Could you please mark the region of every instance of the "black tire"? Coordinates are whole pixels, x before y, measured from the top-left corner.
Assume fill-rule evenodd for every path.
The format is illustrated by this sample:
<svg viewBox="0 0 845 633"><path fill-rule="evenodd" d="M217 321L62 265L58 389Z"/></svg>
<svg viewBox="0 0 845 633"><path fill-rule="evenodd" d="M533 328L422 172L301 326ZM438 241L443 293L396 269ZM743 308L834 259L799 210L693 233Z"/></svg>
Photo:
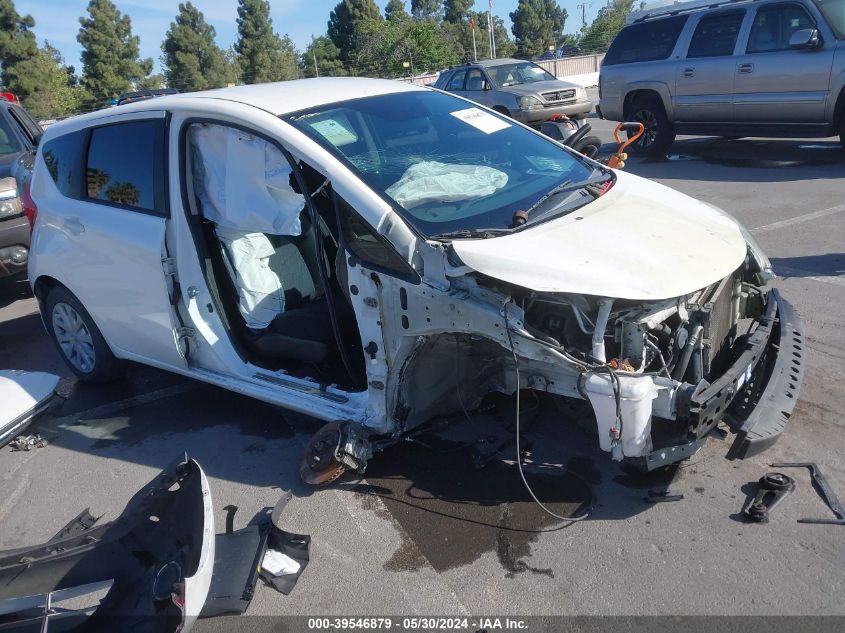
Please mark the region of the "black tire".
<svg viewBox="0 0 845 633"><path fill-rule="evenodd" d="M594 158L599 152L603 144L600 138L593 136L587 136L578 143L577 151L578 151L589 158Z"/></svg>
<svg viewBox="0 0 845 633"><path fill-rule="evenodd" d="M635 153L651 157L664 156L676 138L673 127L667 116L659 97L651 96L637 98L629 109L626 119L642 123L646 128L643 135L629 147ZM629 138L633 136L634 130L627 131Z"/></svg>
<svg viewBox="0 0 845 633"><path fill-rule="evenodd" d="M845 114L843 114L840 120L839 132L840 142L844 151L845 149Z"/></svg>
<svg viewBox="0 0 845 633"><path fill-rule="evenodd" d="M122 372L122 365L112 352L90 315L75 296L64 287L59 286L50 290L45 303L44 322L53 341L66 364L81 381L93 384L101 384L109 382L121 376Z"/></svg>
<svg viewBox="0 0 845 633"><path fill-rule="evenodd" d="M494 106L492 109L497 112L505 116L512 118L512 116L510 112L506 107L502 106Z"/></svg>

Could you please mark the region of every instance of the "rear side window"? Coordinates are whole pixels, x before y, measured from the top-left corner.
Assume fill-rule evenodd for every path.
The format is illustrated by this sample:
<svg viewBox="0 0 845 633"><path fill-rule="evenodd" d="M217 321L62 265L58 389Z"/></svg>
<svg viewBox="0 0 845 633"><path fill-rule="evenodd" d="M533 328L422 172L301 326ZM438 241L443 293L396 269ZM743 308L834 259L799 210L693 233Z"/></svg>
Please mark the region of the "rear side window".
<svg viewBox="0 0 845 633"><path fill-rule="evenodd" d="M148 120L113 124L92 129L86 163L86 195L88 199L140 210L163 214L164 205L162 157L163 137L163 120Z"/></svg>
<svg viewBox="0 0 845 633"><path fill-rule="evenodd" d="M748 53L770 52L790 49L789 42L791 36L795 31L815 27L815 22L801 6L795 3L759 8L752 25L747 48Z"/></svg>
<svg viewBox="0 0 845 633"><path fill-rule="evenodd" d="M671 54L686 21L689 16L675 16L672 17L629 26L623 29L614 40L609 49L604 60L603 64L610 65L660 60L667 59Z"/></svg>
<svg viewBox="0 0 845 633"><path fill-rule="evenodd" d="M55 138L44 144L42 148L42 156L48 172L59 190L65 196L76 199L82 198L82 185L83 161L86 131L78 131Z"/></svg>
<svg viewBox="0 0 845 633"><path fill-rule="evenodd" d="M699 22L692 37L687 55L688 58L728 56L733 54L739 32L745 13L745 11L740 12L722 13L703 17Z"/></svg>
<svg viewBox="0 0 845 633"><path fill-rule="evenodd" d="M450 81L448 86L448 90L462 90L466 73L466 71L457 71L452 77Z"/></svg>

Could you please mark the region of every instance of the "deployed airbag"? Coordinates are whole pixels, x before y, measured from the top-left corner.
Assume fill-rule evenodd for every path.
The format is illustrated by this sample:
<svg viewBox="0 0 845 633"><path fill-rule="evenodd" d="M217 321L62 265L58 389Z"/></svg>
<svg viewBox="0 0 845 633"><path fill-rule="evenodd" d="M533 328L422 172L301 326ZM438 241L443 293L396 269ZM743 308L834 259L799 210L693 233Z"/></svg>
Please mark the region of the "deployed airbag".
<svg viewBox="0 0 845 633"><path fill-rule="evenodd" d="M508 180L507 174L499 170L486 166L447 164L434 161L424 161L409 167L398 181L386 189L386 193L406 210L430 202L456 202L490 195L507 184Z"/></svg>
<svg viewBox="0 0 845 633"><path fill-rule="evenodd" d="M199 160L194 161L195 189L202 205L203 215L223 227L277 235L300 235L300 213L304 205L304 197L290 187L291 166L279 149L265 140L229 126L206 124L197 124L191 127L191 140Z"/></svg>
<svg viewBox="0 0 845 633"><path fill-rule="evenodd" d="M284 312L285 308L284 291L279 277L269 266L269 258L275 254L275 250L265 234L234 229L219 225L216 229L217 236L225 251L224 259L239 296L239 310L249 328L256 329L266 329L276 316Z"/></svg>

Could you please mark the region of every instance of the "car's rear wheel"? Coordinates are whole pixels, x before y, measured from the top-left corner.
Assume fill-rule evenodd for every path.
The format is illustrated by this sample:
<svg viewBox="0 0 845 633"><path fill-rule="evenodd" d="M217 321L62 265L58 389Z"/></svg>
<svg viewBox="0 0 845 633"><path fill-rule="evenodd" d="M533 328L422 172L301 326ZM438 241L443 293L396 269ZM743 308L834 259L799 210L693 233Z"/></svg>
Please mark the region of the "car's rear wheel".
<svg viewBox="0 0 845 633"><path fill-rule="evenodd" d="M121 364L114 355L91 317L76 297L63 287L55 287L47 295L45 320L51 336L65 362L78 378L85 382L96 384L108 382L120 376L121 372Z"/></svg>
<svg viewBox="0 0 845 633"><path fill-rule="evenodd" d="M659 98L651 96L637 98L629 109L628 120L642 123L645 129L643 135L630 147L636 153L652 157L664 155L675 140L675 133ZM627 130L629 138L634 134L635 130Z"/></svg>

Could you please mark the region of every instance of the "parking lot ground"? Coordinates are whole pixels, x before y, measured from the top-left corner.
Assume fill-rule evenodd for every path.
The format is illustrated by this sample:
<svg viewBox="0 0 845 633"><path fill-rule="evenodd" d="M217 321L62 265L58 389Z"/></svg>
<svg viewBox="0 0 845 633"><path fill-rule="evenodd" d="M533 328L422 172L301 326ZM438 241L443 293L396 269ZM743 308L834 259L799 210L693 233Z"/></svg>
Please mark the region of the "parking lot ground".
<svg viewBox="0 0 845 633"><path fill-rule="evenodd" d="M834 141L679 140L666 161L629 160L627 169L722 207L746 224L770 256L782 278L774 282L802 314L807 344L807 370L797 409L783 438L768 452L741 462L724 458L731 440L714 437L687 463L646 475L621 469L594 446L591 436L549 402L528 400L521 415L531 464L525 472L541 497L557 514L581 513L591 497L573 471L589 483L596 504L589 519L568 526L540 511L520 484L512 444L483 470L474 466L467 443L506 437L514 415L508 404L456 419L447 431L395 448L373 460L365 478L347 475L328 488L310 489L299 483L298 458L304 443L320 423L231 393L150 369L131 366L126 382L99 388L80 385L66 371L42 329L33 298L19 299L0 308L0 366L51 371L61 374L60 392L67 398L34 426L52 443L31 453L0 449L0 548L43 542L86 506L106 521L116 516L133 493L184 450L199 461L209 477L220 532L225 504L238 505L237 528L289 490L295 495L282 517L284 529L312 535L311 562L290 597L260 588L248 614L512 614L845 615L845 551L842 526L797 524L799 517L830 515L802 469L791 473L799 486L764 525L742 523L739 514L755 483L775 461L816 461L834 489L845 500L845 465L842 461L845 399L845 207L841 196L845 157ZM196 631L248 630L249 619L199 622ZM679 502L652 504L643 501L649 489L684 494ZM609 142L613 124L591 119L597 133ZM619 253L620 266L637 253Z"/></svg>

